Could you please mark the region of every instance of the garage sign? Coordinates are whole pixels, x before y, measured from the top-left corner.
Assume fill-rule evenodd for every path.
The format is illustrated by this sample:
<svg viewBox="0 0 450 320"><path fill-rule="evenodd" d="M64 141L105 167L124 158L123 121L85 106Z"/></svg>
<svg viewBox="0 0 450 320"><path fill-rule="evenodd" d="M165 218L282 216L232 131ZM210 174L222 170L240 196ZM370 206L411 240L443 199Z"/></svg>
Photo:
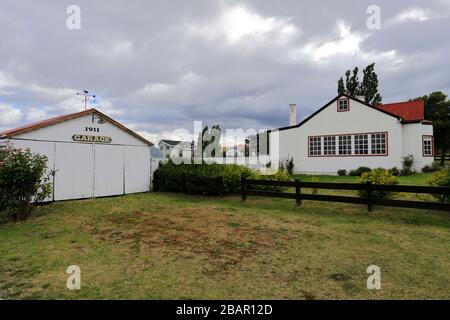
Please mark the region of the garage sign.
<svg viewBox="0 0 450 320"><path fill-rule="evenodd" d="M72 136L72 139L77 142L97 143L110 143L112 142L112 138L111 137L103 136L96 136L86 135L76 134Z"/></svg>

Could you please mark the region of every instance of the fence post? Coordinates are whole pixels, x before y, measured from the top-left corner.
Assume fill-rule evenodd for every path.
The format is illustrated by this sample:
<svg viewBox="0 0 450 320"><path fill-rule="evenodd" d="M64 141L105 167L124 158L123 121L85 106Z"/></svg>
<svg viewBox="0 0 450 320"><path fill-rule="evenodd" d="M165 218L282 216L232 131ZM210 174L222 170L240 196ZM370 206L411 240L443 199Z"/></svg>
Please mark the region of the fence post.
<svg viewBox="0 0 450 320"><path fill-rule="evenodd" d="M371 212L372 210L372 181L367 181L367 194L368 208L368 212Z"/></svg>
<svg viewBox="0 0 450 320"><path fill-rule="evenodd" d="M247 198L247 186L245 177L242 174L241 176L241 193L242 199L244 202Z"/></svg>
<svg viewBox="0 0 450 320"><path fill-rule="evenodd" d="M301 189L300 180L298 179L295 180L295 184L296 198L297 206L300 206L302 204L301 195Z"/></svg>

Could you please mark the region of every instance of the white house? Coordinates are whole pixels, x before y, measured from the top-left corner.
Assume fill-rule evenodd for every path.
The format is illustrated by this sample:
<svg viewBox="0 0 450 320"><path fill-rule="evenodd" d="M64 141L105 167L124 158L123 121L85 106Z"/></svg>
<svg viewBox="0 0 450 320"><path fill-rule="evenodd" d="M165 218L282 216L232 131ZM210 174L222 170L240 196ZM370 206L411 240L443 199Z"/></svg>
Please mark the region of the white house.
<svg viewBox="0 0 450 320"><path fill-rule="evenodd" d="M370 105L361 100L345 95L340 95L329 102L301 122L296 124L295 105L291 105L290 126L268 131L268 149L272 158L282 161L293 158L296 172L301 173L326 174L336 174L339 169L351 170L364 166L375 168L380 167L385 168L402 167L402 158L410 154L414 156L414 169L420 171L424 165L430 165L433 161L433 127L431 122L424 119L424 102L420 101L386 104L375 106Z"/></svg>
<svg viewBox="0 0 450 320"><path fill-rule="evenodd" d="M149 191L151 179L150 164L150 147L152 143L94 108L84 111L54 118L0 133L0 144L8 144L15 148L30 149L32 152L47 156L48 160L48 170L53 173L52 178L54 190L50 200L63 200L118 195Z"/></svg>

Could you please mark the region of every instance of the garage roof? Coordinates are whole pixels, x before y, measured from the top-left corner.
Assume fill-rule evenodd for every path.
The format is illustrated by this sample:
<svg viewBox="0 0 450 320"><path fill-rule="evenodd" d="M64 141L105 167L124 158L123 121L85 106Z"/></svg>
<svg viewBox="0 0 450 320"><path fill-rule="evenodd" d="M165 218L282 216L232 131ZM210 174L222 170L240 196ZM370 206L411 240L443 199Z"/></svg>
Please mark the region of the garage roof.
<svg viewBox="0 0 450 320"><path fill-rule="evenodd" d="M130 134L136 138L149 145L153 147L153 143L144 138L113 119L107 116L96 109L92 108L84 111L61 116L56 117L34 123L13 129L2 132L0 132L0 138L9 138L25 133L46 127L52 125L84 116L92 114L95 114L100 117L116 126Z"/></svg>

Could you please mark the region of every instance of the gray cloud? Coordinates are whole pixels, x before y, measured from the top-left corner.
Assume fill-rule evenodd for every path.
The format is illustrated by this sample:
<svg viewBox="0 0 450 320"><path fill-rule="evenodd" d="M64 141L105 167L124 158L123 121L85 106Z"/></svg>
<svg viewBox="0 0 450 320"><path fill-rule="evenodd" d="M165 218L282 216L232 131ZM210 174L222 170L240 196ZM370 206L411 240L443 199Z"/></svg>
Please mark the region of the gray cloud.
<svg viewBox="0 0 450 320"><path fill-rule="evenodd" d="M403 100L437 90L450 92L448 69L450 1L380 1L382 30L368 30L366 26L366 9L373 1L324 1L307 4L292 0L282 1L124 1L114 0L78 1L82 15L82 30L67 30L66 25L66 9L73 1L42 1L20 0L2 3L0 19L0 130L50 116L81 110L83 106L74 93L85 88L94 91L99 96L98 108L154 140L180 127L192 130L193 120L202 120L206 124L220 123L224 128L268 128L286 125L288 121L288 103L297 103L299 107L299 121L336 95L336 82L346 69L376 62L380 80L380 89L385 101Z"/></svg>

